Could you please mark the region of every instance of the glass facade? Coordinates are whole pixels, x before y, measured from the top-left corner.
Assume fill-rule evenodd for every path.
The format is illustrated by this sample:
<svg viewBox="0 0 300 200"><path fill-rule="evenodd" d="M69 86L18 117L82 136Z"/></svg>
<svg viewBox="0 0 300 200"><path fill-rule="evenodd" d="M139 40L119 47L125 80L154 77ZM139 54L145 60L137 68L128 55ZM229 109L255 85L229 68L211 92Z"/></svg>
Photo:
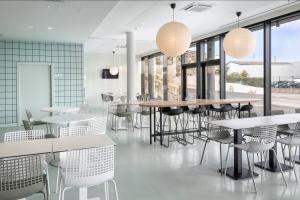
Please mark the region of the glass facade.
<svg viewBox="0 0 300 200"><path fill-rule="evenodd" d="M300 55L299 51L300 47L300 17L292 20L285 20L275 21L272 25L272 43L272 51L271 49L272 55L271 70L272 90L271 88L272 94L271 98L272 106L272 110L282 110L286 113L291 113L295 112L295 108L300 108Z"/></svg>
<svg viewBox="0 0 300 200"><path fill-rule="evenodd" d="M254 111L259 115L267 115L271 114L271 110L282 110L286 113L294 113L296 108L300 108L300 56L299 52L300 40L300 14L299 12L265 21L248 28L252 31L256 38L256 50L250 55L241 59L232 58L224 53L221 43L224 37L224 33L215 37L194 42L185 54L178 58L168 59L167 71L167 83L168 99L180 99L184 94L187 99L197 98L197 89L203 98L254 98L260 100L254 104ZM161 87L156 86L156 91L162 91ZM163 77L156 74L157 83L163 81L158 81L158 77ZM199 53L200 59L197 61L197 53ZM147 81L147 76L145 75L145 81Z"/></svg>
<svg viewBox="0 0 300 200"><path fill-rule="evenodd" d="M253 54L241 59L236 59L226 55L226 65L225 69L226 73L226 98L255 98L261 101L254 103L254 111L259 115L263 115L264 109L263 105L264 89L264 65L263 61L264 53L263 49L264 47L264 38L263 29L260 28L252 31L255 36L256 40L256 48Z"/></svg>

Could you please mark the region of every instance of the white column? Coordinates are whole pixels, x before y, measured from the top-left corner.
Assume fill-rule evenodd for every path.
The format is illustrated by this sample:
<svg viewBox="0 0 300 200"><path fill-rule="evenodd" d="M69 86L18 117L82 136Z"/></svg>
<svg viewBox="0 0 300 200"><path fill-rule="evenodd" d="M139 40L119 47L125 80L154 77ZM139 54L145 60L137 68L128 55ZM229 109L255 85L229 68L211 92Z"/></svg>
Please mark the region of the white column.
<svg viewBox="0 0 300 200"><path fill-rule="evenodd" d="M140 84L136 82L136 77L138 74L136 68L136 56L135 37L134 32L128 32L126 33L127 51L127 100L128 102L136 100L135 99L135 94L136 90L135 88L135 84Z"/></svg>

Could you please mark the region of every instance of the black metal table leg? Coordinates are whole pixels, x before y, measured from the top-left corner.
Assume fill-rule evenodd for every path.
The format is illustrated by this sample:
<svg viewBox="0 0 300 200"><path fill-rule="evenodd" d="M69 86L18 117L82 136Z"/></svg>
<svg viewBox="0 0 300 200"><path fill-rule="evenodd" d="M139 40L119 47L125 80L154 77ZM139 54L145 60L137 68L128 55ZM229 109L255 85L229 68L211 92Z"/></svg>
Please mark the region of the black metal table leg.
<svg viewBox="0 0 300 200"><path fill-rule="evenodd" d="M162 131L162 108L160 108L159 110L160 116L160 120L159 118L160 122L159 125L160 125L159 129L160 127L160 145L163 145Z"/></svg>
<svg viewBox="0 0 300 200"><path fill-rule="evenodd" d="M239 148L234 148L234 166L232 167L228 167L227 170L227 176L231 177L233 179L237 180L242 179L251 178L251 174L250 170L242 167L242 150L238 149ZM242 142L242 130L234 130L234 144L241 144ZM258 176L258 174L254 172L254 176Z"/></svg>
<svg viewBox="0 0 300 200"><path fill-rule="evenodd" d="M156 142L156 134L155 136L156 132L156 109L154 106L153 111L154 109L153 115L154 113L154 120L153 124L154 128L153 127L154 133L154 142Z"/></svg>
<svg viewBox="0 0 300 200"><path fill-rule="evenodd" d="M272 172L280 172L280 169L278 163L276 159L273 151L271 150L269 150L269 160L267 161L259 162L255 163L256 166L260 168L265 169ZM292 168L291 166L281 163L280 164L283 171L291 170ZM272 148L276 151L277 151L276 144L274 144L276 145ZM266 166L265 163L265 162L267 162Z"/></svg>
<svg viewBox="0 0 300 200"><path fill-rule="evenodd" d="M238 118L240 118L240 111L241 105L242 104L238 103Z"/></svg>
<svg viewBox="0 0 300 200"><path fill-rule="evenodd" d="M150 124L150 144L152 144L152 107L150 107L149 110Z"/></svg>

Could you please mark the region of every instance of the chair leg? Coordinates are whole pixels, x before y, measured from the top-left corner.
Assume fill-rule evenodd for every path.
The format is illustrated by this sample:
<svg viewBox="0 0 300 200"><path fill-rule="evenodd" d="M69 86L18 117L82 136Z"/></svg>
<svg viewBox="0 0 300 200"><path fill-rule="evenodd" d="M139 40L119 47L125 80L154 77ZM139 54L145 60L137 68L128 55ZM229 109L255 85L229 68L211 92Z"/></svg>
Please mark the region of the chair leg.
<svg viewBox="0 0 300 200"><path fill-rule="evenodd" d="M246 151L247 156L248 166L251 173L251 177L252 177L253 184L255 191L256 194L257 192L256 186L254 178L253 169L252 169L249 157L249 153L247 152Z"/></svg>
<svg viewBox="0 0 300 200"><path fill-rule="evenodd" d="M272 150L276 158L278 165L280 169L280 171L282 175L282 177L284 181L286 186L287 186L287 183L282 170L281 165L279 162L276 152L272 147Z"/></svg>
<svg viewBox="0 0 300 200"><path fill-rule="evenodd" d="M117 185L115 180L113 179L110 181L113 182L115 191L116 199L117 200L119 199L118 194Z"/></svg>
<svg viewBox="0 0 300 200"><path fill-rule="evenodd" d="M297 151L298 146L297 148L296 146L295 150L293 162L293 169L296 181L298 184L298 180L295 168L295 163Z"/></svg>
<svg viewBox="0 0 300 200"><path fill-rule="evenodd" d="M229 151L231 146L230 145L229 143L226 156L225 164L225 168L224 173L226 177L228 163Z"/></svg>
<svg viewBox="0 0 300 200"><path fill-rule="evenodd" d="M109 200L109 186L108 182L104 182L105 196L105 200Z"/></svg>
<svg viewBox="0 0 300 200"><path fill-rule="evenodd" d="M208 140L206 140L205 143L204 147L201 158L200 162L200 166L202 164L204 155L206 148Z"/></svg>
<svg viewBox="0 0 300 200"><path fill-rule="evenodd" d="M222 163L223 165L222 158L222 145L220 142L219 152L220 150L219 154L220 152L220 165L221 175L223 175L223 168Z"/></svg>

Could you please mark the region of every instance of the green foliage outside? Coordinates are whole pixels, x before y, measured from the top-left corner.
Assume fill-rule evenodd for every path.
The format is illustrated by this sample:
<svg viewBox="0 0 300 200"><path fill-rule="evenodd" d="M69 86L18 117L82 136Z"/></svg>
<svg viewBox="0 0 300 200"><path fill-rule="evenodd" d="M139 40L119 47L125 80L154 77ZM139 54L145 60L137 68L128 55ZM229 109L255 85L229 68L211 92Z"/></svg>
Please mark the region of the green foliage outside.
<svg viewBox="0 0 300 200"><path fill-rule="evenodd" d="M240 73L236 72L230 73L232 74L227 75L226 80L228 83L240 83L244 85L252 86L257 87L263 87L263 78L251 77L249 77L249 73L248 75L247 71L244 70Z"/></svg>

